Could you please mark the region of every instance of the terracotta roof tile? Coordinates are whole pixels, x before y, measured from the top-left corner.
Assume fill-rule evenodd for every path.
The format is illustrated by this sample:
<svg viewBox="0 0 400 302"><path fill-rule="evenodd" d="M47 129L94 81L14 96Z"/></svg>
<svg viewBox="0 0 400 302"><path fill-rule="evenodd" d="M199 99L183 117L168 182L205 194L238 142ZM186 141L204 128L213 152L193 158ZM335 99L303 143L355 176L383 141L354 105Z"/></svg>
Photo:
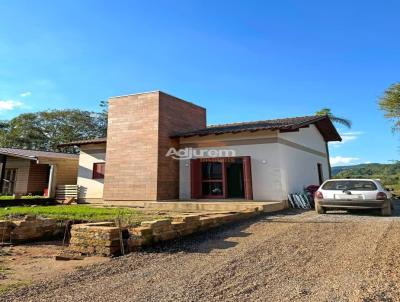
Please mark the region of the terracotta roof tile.
<svg viewBox="0 0 400 302"><path fill-rule="evenodd" d="M187 137L196 136L215 135L227 133L236 133L249 131L252 132L262 130L272 130L293 131L311 124L315 124L327 141L341 140L340 136L327 116L304 116L302 117L285 118L250 122L215 125L212 125L205 128L192 131L178 133L172 137Z"/></svg>

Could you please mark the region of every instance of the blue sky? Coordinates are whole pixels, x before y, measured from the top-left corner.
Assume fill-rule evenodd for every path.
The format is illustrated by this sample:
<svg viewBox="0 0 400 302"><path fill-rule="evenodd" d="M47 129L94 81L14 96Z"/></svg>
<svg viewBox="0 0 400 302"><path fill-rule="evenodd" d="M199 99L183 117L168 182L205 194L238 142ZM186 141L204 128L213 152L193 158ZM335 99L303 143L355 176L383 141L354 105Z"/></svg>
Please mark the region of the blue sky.
<svg viewBox="0 0 400 302"><path fill-rule="evenodd" d="M378 98L390 84L400 81L400 47L398 14L400 7L399 1L164 1L60 1L0 1L0 119L8 119L22 112L59 108L75 108L98 110L99 102L113 96L159 89L207 108L209 124L309 115L324 107L329 107L337 115L353 120L353 129L339 129L345 139L343 143L331 145L331 156L335 165L369 162L385 162L399 158L399 135L392 134L390 122L384 119L377 105Z"/></svg>

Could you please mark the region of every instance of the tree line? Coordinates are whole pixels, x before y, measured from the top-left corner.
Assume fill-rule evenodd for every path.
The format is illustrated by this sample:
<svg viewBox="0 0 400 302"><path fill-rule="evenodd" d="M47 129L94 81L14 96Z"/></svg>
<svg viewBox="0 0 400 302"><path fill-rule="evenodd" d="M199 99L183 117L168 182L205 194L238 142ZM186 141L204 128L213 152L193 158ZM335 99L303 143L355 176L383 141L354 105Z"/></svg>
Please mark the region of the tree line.
<svg viewBox="0 0 400 302"><path fill-rule="evenodd" d="M107 102L100 102L100 110L97 112L74 109L50 110L38 112L22 114L10 120L4 121L0 121L0 146L14 148L31 149L49 151L58 151L57 147L60 143L101 137L105 137L107 130ZM384 111L385 117L393 121L393 130L396 131L400 130L400 82L390 86L384 93L379 101L379 108ZM351 120L334 115L330 108L324 108L316 112L316 115L327 115L333 122L350 128L352 124ZM62 151L78 152L75 148L71 147Z"/></svg>
<svg viewBox="0 0 400 302"><path fill-rule="evenodd" d="M103 137L106 137L107 125L107 104L103 101L100 105L102 110L98 112L75 109L50 110L31 113L23 113L10 120L0 122L0 146L3 147L49 151L59 151L58 144L65 142ZM76 148L70 147L68 148L63 148L63 151L77 152Z"/></svg>
<svg viewBox="0 0 400 302"><path fill-rule="evenodd" d="M392 188L399 192L400 192L400 161L397 161L391 164L381 164L377 163L354 165L356 166L337 167L333 167L332 171L335 178L365 178L380 179L385 186Z"/></svg>

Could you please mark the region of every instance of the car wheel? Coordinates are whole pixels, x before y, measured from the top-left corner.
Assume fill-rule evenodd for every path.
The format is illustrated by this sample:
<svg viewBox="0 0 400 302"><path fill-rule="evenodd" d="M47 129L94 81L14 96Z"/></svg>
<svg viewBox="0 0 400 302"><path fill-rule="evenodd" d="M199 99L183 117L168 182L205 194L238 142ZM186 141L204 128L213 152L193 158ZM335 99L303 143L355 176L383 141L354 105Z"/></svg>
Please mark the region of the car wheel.
<svg viewBox="0 0 400 302"><path fill-rule="evenodd" d="M387 204L386 202L384 206L381 210L381 215L384 216L391 216L392 212L392 206L390 200Z"/></svg>
<svg viewBox="0 0 400 302"><path fill-rule="evenodd" d="M319 214L325 214L326 212L326 210L317 203L315 205L316 212Z"/></svg>

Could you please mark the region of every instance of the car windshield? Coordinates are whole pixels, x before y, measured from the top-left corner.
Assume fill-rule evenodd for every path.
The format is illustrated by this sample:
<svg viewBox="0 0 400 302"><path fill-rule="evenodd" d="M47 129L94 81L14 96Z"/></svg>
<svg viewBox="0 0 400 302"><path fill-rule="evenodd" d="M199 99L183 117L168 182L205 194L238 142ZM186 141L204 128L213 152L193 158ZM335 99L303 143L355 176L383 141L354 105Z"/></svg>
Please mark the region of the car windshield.
<svg viewBox="0 0 400 302"><path fill-rule="evenodd" d="M361 180L344 180L342 181L329 181L324 184L322 188L324 190L339 190L343 191L343 190L364 191L373 191L377 190L377 187L375 183L371 181Z"/></svg>

